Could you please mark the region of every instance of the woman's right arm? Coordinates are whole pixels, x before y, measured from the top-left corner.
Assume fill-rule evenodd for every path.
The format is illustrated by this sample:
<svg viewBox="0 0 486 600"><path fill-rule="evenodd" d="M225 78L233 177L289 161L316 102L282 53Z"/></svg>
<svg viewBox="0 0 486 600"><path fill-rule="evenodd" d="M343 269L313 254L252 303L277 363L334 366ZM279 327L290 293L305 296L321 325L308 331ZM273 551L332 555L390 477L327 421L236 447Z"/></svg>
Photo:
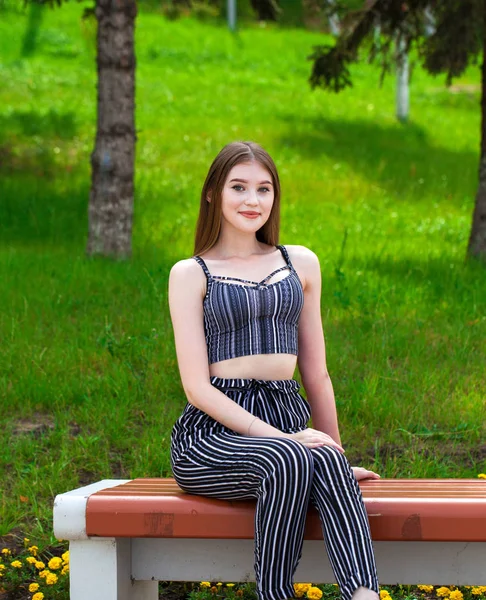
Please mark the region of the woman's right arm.
<svg viewBox="0 0 486 600"><path fill-rule="evenodd" d="M210 383L207 349L204 331L203 301L206 291L206 281L205 276L199 265L192 258L176 263L171 270L169 280L169 304L174 333L177 357L182 384L188 402L228 428L242 435L270 437L288 437L288 435L260 420L230 399Z"/></svg>
<svg viewBox="0 0 486 600"><path fill-rule="evenodd" d="M342 448L324 433L309 428L295 434L287 434L257 418L229 398L210 383L210 377L204 328L203 301L206 291L206 277L198 264L192 258L176 263L171 270L169 280L169 304L174 333L177 358L182 383L188 402L228 428L242 435L250 436L292 438L310 448L325 445L333 445L342 451Z"/></svg>

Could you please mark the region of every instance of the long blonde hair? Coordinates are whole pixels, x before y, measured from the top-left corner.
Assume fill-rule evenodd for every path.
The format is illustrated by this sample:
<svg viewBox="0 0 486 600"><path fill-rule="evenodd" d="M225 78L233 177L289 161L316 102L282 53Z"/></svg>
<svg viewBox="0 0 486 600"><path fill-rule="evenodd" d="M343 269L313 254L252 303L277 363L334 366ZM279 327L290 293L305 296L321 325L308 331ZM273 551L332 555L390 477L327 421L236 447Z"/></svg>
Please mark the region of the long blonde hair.
<svg viewBox="0 0 486 600"><path fill-rule="evenodd" d="M218 239L220 233L222 212L222 190L232 168L238 164L245 163L257 162L271 174L274 191L274 199L272 208L268 221L255 233L258 241L274 246L278 245L279 237L280 213L280 183L277 170L273 160L267 152L259 145L253 142L234 142L223 147L211 165L202 189L199 214L196 229L194 249L194 255L202 254L214 246ZM209 203L208 196L212 199Z"/></svg>

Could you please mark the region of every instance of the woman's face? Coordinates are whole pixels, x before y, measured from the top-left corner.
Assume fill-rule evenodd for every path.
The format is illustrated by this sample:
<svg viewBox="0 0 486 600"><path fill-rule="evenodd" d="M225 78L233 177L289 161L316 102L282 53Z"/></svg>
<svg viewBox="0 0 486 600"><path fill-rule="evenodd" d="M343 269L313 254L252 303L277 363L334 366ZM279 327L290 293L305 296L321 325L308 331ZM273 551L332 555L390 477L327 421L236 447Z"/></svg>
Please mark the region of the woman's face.
<svg viewBox="0 0 486 600"><path fill-rule="evenodd" d="M253 233L260 229L269 218L274 200L274 189L271 174L258 162L237 164L229 173L222 191L222 226L229 225L243 232Z"/></svg>

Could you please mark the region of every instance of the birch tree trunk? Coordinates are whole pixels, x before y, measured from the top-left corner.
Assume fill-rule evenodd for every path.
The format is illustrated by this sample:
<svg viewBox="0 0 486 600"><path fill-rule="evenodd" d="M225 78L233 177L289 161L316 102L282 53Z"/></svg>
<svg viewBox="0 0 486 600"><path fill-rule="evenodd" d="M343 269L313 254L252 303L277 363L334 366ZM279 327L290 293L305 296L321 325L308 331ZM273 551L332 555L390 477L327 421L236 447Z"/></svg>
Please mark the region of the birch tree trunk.
<svg viewBox="0 0 486 600"><path fill-rule="evenodd" d="M483 43L483 59L481 71L482 96L481 99L481 139L480 150L479 173L479 181L472 221L472 224L468 247L468 255L480 258L486 261L486 9L484 16Z"/></svg>
<svg viewBox="0 0 486 600"><path fill-rule="evenodd" d="M98 76L97 99L97 128L95 146L91 156L92 178L89 205L89 228L87 248L87 255L99 254L119 258L130 257L133 214L134 166L136 133L135 128L135 71L134 30L137 11L136 0L96 0L95 12L98 24L97 43L97 66Z"/></svg>

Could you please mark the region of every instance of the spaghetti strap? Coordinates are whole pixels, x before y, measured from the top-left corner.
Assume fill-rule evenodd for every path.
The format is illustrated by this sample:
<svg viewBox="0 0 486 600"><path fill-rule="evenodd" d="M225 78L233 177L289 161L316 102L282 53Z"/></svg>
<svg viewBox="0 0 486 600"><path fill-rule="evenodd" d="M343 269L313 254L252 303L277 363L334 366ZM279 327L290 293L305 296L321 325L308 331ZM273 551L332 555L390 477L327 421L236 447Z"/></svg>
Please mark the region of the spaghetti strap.
<svg viewBox="0 0 486 600"><path fill-rule="evenodd" d="M264 278L258 285L264 285L268 281L276 274L286 269L291 269L290 265L286 264L288 265L286 265L275 270Z"/></svg>
<svg viewBox="0 0 486 600"><path fill-rule="evenodd" d="M290 269L295 271L295 270L290 259L287 249L282 245L278 245L277 247L281 252L287 264L290 268Z"/></svg>
<svg viewBox="0 0 486 600"><path fill-rule="evenodd" d="M211 274L205 262L200 256L197 255L192 257L202 268L208 280L211 280L212 278Z"/></svg>

